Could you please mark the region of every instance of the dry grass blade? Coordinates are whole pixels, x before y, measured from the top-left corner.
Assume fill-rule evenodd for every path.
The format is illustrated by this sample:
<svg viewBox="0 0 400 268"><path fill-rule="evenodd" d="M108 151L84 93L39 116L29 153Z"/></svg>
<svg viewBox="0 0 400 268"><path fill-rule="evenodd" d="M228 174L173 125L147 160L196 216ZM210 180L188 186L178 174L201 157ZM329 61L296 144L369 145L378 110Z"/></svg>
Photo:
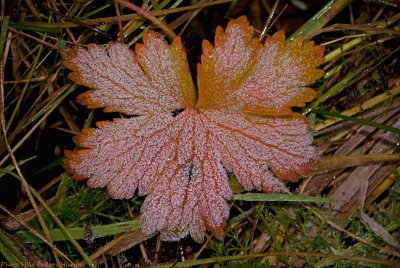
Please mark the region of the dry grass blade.
<svg viewBox="0 0 400 268"><path fill-rule="evenodd" d="M374 220L367 215L367 214L362 211L360 211L362 219L366 222L373 231L382 238L382 240L389 244L390 245L398 249L400 249L400 245L399 242L394 239L392 235L391 235L379 224Z"/></svg>
<svg viewBox="0 0 400 268"><path fill-rule="evenodd" d="M328 196L336 200L333 204L333 208L335 212L344 211L348 211L347 205L350 199L352 199L356 195L360 188L362 184L360 183L364 180L368 181L373 175L382 165L380 162L379 164L372 164L365 167L358 167L347 177L345 181ZM395 144L397 143L396 138L392 133L384 133L386 134L381 134L379 139L369 152L370 153L378 153L376 152L391 154L396 150ZM392 126L399 128L400 126L400 120L398 119Z"/></svg>
<svg viewBox="0 0 400 268"><path fill-rule="evenodd" d="M378 162L392 162L400 160L400 154L371 154L367 155L355 155L338 157L332 158L328 158L320 160L316 165L316 169L312 171L312 175L316 174L325 173L329 171L339 169L343 169L349 167L358 166L362 166Z"/></svg>
<svg viewBox="0 0 400 268"><path fill-rule="evenodd" d="M117 237L99 249L93 254L90 257L96 265L100 265L107 261L103 256L115 256L128 249L152 237L152 236L148 237L143 235L140 229L134 230L129 230L125 233ZM80 263L78 266L84 267L86 263Z"/></svg>

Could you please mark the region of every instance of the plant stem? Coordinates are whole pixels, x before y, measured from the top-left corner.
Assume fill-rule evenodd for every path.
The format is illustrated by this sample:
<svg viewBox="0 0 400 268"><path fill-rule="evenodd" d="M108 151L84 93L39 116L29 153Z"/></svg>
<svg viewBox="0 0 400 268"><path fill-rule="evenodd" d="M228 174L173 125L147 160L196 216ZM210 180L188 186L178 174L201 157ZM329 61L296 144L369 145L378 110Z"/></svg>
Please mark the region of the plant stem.
<svg viewBox="0 0 400 268"><path fill-rule="evenodd" d="M131 3L125 0L115 0L118 2L128 8L131 9L136 12L140 15L149 20L156 25L161 29L169 36L171 40L175 39L177 36L169 27L160 21L160 20L150 13Z"/></svg>

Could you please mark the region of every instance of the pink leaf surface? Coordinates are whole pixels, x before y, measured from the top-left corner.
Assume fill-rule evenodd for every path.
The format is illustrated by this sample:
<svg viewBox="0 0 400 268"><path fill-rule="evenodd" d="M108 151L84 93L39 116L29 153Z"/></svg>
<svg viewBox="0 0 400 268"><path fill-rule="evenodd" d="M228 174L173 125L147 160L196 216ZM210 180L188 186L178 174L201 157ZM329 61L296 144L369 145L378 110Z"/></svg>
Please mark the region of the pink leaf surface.
<svg viewBox="0 0 400 268"><path fill-rule="evenodd" d="M323 49L299 38L286 45L283 33L278 33L267 39L264 46L253 37L253 29L248 23L246 18L242 17L229 23L225 31L220 28L216 29L215 46L204 40L202 61L198 68L198 98L191 78L185 52L178 37L169 45L153 32L144 33L143 44L138 44L134 53L123 44L111 44L107 52L98 46L91 45L86 49L76 47L66 53L65 65L73 71L70 75L71 80L93 89L77 97L81 103L91 108L105 107L105 111L115 111L136 116L129 118L115 119L111 122L97 122L97 128L85 129L73 139L82 149L75 152L66 151L67 159L62 163L75 179L88 179L89 187L107 187L111 198L130 198L136 193L146 196L141 212L142 230L146 236L159 231L163 240L177 240L190 234L195 241L201 242L207 230L220 238L229 215L227 201L233 195L227 181L227 171L233 172L246 190L281 191L284 187L284 181L295 180L302 175L306 175L319 156L311 145L312 140L306 118L291 111L291 106L302 106L315 97L314 91L305 87L320 77L323 73L315 67L322 62Z"/></svg>

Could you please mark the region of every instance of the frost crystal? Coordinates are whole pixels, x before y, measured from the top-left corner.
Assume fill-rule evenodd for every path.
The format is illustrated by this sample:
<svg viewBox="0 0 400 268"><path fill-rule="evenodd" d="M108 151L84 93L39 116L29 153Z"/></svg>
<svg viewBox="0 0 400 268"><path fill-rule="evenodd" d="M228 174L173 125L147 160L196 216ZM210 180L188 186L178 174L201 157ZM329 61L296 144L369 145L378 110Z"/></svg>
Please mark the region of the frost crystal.
<svg viewBox="0 0 400 268"><path fill-rule="evenodd" d="M264 46L253 37L253 30L244 16L229 23L225 31L218 27L214 46L204 40L202 60L198 67L198 98L191 77L184 49L178 37L169 45L155 33L150 31L143 36L143 44L137 44L134 53L126 45L115 43L109 46L108 52L96 45L89 45L88 49L76 47L66 52L64 64L73 71L70 75L71 80L93 89L77 97L79 102L91 108L105 107L105 111L113 111L136 116L129 118L115 119L111 122L97 122L97 128L85 129L73 139L82 149L76 152L66 151L67 159L62 163L75 179L87 179L90 187L107 187L111 198L131 198L136 192L147 197L141 209L142 232L147 235L160 231L162 240L177 240L189 234L198 242L202 242L206 230L221 238L229 212L227 201L233 195L227 181L227 171L233 172L246 190L278 191L284 189L283 181L294 180L307 173L318 157L311 144L312 140L305 117L291 111L292 106L302 106L315 97L315 91L306 87L324 73L316 68L322 61L323 49L299 38L286 45L283 32L279 32L267 39Z"/></svg>

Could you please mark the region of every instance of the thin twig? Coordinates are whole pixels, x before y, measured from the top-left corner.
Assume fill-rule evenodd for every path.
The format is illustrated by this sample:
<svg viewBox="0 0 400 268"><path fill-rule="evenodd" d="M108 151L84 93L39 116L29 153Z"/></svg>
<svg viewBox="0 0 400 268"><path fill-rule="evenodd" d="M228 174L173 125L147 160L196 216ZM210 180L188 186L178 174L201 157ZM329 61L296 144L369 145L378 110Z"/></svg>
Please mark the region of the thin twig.
<svg viewBox="0 0 400 268"><path fill-rule="evenodd" d="M59 16L68 21L72 21L84 27L88 28L93 31L102 35L106 37L110 40L113 40L112 36L108 33L96 27L94 27L83 22L78 19L72 17L64 14L56 10L46 6L39 4L37 5Z"/></svg>
<svg viewBox="0 0 400 268"><path fill-rule="evenodd" d="M270 25L273 17L275 13L277 7L279 3L279 0L276 0L272 9L264 26L261 34L258 41L263 42L266 36L269 29L270 29Z"/></svg>
<svg viewBox="0 0 400 268"><path fill-rule="evenodd" d="M119 3L115 0L114 1L114 6L117 18L118 29L119 33L118 41L122 43L124 43L124 33L121 18L120 10L118 4Z"/></svg>
<svg viewBox="0 0 400 268"><path fill-rule="evenodd" d="M106 17L91 19L87 19L77 22L53 22L49 23L29 21L29 23L25 22L19 22L20 26L28 25L32 27L43 27L47 29L60 29L82 27L82 23L86 25L95 25L103 23L117 23L118 19L115 15L114 17ZM154 16L163 16L176 13L183 12L196 9L232 2L234 0L216 0L211 2L199 3L187 6L158 10L148 12ZM130 14L128 15L121 15L120 17L121 21L127 21L138 20L142 17L138 14Z"/></svg>
<svg viewBox="0 0 400 268"><path fill-rule="evenodd" d="M160 21L160 20L150 13L146 11L135 5L134 4L124 0L117 0L120 4L136 12L140 15L149 20L156 25L162 30L169 36L171 40L175 39L177 36L169 27Z"/></svg>

